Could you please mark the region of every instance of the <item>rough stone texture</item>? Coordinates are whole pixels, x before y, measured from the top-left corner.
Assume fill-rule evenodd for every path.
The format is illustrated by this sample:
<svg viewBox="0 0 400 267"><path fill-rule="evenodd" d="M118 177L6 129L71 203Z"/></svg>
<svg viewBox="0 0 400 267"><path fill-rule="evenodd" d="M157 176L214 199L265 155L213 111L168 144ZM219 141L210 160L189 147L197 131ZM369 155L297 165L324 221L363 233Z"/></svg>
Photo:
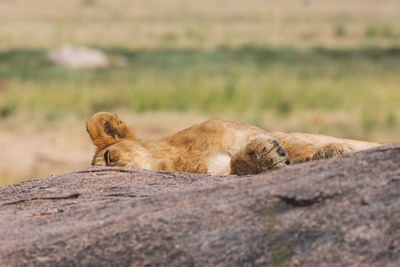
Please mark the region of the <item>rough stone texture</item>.
<svg viewBox="0 0 400 267"><path fill-rule="evenodd" d="M74 266L78 265L105 266L135 265L206 266L356 266L400 266L400 142L335 159L302 164L254 176L240 177L232 176L218 177L181 173L175 174L132 169L110 168L94 168L0 188L0 265L22 266L31 265Z"/></svg>

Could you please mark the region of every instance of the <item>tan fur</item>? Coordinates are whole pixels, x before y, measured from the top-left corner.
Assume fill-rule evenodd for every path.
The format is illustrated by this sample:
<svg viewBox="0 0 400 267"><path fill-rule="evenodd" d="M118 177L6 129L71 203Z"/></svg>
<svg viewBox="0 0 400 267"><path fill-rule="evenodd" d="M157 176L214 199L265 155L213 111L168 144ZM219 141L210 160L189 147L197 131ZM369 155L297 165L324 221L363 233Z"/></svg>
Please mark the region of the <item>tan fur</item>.
<svg viewBox="0 0 400 267"><path fill-rule="evenodd" d="M87 123L87 130L92 141L96 148L96 152L91 165L102 166L115 166L141 168L174 172L180 171L205 174L220 175L234 174L241 175L258 173L270 169L283 167L289 164L328 158L347 153L375 147L380 144L311 134L297 133L267 132L255 126L218 120L210 120L193 126L161 140L144 142L136 138L126 125L115 115L105 112L101 112L92 116Z"/></svg>

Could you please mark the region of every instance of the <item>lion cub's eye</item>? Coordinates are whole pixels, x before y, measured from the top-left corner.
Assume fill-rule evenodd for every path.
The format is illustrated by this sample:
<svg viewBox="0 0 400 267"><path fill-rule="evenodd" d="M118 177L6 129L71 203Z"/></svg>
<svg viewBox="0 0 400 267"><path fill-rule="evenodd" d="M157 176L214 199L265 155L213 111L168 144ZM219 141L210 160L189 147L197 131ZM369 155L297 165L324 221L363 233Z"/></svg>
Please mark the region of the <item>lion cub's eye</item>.
<svg viewBox="0 0 400 267"><path fill-rule="evenodd" d="M104 153L104 158L106 165L108 165L110 161L110 154L108 150Z"/></svg>

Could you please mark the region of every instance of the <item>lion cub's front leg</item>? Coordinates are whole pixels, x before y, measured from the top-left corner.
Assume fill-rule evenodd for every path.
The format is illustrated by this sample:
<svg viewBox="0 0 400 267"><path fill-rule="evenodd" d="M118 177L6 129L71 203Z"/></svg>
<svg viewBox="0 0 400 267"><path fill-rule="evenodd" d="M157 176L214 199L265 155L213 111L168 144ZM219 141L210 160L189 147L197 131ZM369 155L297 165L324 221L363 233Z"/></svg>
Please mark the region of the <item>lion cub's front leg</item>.
<svg viewBox="0 0 400 267"><path fill-rule="evenodd" d="M288 159L287 154L277 141L271 138L261 136L252 140L243 148L237 153L233 155L230 162L231 168L231 174L242 175L251 174L255 174L269 169L283 167L290 164L290 160Z"/></svg>

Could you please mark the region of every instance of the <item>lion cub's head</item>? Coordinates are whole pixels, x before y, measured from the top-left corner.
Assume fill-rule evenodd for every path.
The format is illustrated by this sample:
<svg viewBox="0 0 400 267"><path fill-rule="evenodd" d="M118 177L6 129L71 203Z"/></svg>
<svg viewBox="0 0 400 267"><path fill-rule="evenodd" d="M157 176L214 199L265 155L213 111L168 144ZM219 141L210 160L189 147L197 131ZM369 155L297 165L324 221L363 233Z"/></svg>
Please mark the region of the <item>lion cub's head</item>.
<svg viewBox="0 0 400 267"><path fill-rule="evenodd" d="M121 121L116 115L105 112L99 112L92 116L88 121L86 125L87 131L93 143L96 147L96 151L92 163L93 166L110 166L133 167L139 167L135 161L137 156L138 148L140 151L140 142L135 138L133 134L123 121Z"/></svg>

